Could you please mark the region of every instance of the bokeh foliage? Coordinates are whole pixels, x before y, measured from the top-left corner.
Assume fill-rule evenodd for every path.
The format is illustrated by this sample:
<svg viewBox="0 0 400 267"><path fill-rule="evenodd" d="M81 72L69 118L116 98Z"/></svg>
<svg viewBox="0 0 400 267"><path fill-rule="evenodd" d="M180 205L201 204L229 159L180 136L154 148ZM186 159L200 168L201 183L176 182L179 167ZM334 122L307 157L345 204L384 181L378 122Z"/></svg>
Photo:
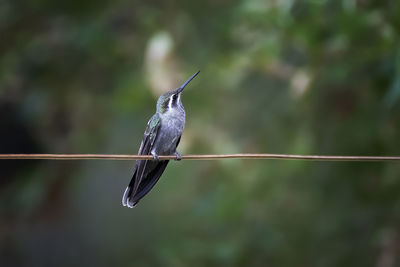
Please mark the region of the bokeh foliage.
<svg viewBox="0 0 400 267"><path fill-rule="evenodd" d="M170 90L200 68L201 72L185 91L183 99L187 114L187 123L180 147L182 153L212 153L261 152L302 154L399 155L400 107L400 2L371 0L181 1L95 1L5 0L0 6L0 153L136 153L147 121L154 112L156 99L162 90ZM337 163L249 160L226 160L222 161L184 161L171 164L153 191L133 210L122 208L120 200L133 168L133 162L94 161L66 162L42 161L0 161L0 266L7 266L189 266L219 265L238 266L400 266L400 167L398 163Z"/></svg>

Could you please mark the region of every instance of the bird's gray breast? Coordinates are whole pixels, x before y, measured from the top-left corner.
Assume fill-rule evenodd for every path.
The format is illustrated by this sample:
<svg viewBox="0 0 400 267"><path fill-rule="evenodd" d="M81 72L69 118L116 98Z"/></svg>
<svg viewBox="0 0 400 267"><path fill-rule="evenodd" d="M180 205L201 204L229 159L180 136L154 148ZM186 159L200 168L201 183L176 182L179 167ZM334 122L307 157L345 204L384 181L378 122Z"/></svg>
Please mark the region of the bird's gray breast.
<svg viewBox="0 0 400 267"><path fill-rule="evenodd" d="M161 115L161 125L158 131L156 141L155 140L154 148L157 154L173 154L176 150L177 143L179 139L182 134L185 124L185 112L182 110L176 110L174 111L169 111Z"/></svg>

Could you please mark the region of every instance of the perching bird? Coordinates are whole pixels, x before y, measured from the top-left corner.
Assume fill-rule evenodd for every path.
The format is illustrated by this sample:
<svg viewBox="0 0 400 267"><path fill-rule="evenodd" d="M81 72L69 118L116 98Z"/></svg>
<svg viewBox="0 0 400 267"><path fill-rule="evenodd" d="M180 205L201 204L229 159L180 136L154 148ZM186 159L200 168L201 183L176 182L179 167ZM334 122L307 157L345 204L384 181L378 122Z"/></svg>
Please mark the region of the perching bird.
<svg viewBox="0 0 400 267"><path fill-rule="evenodd" d="M180 140L185 124L185 111L181 101L181 94L186 85L200 72L198 71L193 75L177 89L163 94L159 98L157 102L157 111L149 121L138 153L140 155L152 155L155 160L137 160L132 179L125 191L122 200L122 205L132 208L148 193L157 182L168 164L170 160L158 160L158 155L175 155L177 160L181 160L181 156L176 150Z"/></svg>

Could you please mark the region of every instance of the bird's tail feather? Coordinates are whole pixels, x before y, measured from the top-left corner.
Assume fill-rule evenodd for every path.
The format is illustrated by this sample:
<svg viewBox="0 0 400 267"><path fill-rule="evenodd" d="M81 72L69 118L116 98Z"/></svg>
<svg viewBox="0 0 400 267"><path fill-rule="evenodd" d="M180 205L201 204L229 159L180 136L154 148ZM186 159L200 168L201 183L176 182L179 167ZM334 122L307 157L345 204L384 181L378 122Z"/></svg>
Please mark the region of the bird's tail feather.
<svg viewBox="0 0 400 267"><path fill-rule="evenodd" d="M134 193L134 184L136 177L136 169L132 179L130 183L126 189L122 199L122 204L132 209L139 201L142 198L150 191L157 182L161 176L169 162L168 160L164 160L159 162L153 170L144 178L139 186L138 190Z"/></svg>
<svg viewBox="0 0 400 267"><path fill-rule="evenodd" d="M134 193L133 191L135 178L136 174L136 167L135 170L133 174L132 178L129 184L125 190L122 200L122 205L125 206L132 208L134 207L136 203L131 203L130 199L133 197Z"/></svg>

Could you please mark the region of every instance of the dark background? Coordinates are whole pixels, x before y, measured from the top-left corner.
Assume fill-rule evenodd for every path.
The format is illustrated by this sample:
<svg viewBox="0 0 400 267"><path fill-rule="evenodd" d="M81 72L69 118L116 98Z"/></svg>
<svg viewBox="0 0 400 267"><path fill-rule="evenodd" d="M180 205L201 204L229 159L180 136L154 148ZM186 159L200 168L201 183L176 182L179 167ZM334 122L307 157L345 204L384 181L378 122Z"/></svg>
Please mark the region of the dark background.
<svg viewBox="0 0 400 267"><path fill-rule="evenodd" d="M400 141L400 2L371 0L193 1L106 1L51 0L21 1L0 1L0 153L102 153L133 154L137 152L147 121L154 112L157 97L164 91L175 88L197 70L202 71L183 93L187 122L179 149L182 154L216 154L245 152L341 155L399 155ZM131 177L134 161L97 161L1 160L0 165L0 266L345 266L400 267L400 165L396 163L319 162L268 160L233 160L172 162L155 188L133 210L121 207L122 194Z"/></svg>

